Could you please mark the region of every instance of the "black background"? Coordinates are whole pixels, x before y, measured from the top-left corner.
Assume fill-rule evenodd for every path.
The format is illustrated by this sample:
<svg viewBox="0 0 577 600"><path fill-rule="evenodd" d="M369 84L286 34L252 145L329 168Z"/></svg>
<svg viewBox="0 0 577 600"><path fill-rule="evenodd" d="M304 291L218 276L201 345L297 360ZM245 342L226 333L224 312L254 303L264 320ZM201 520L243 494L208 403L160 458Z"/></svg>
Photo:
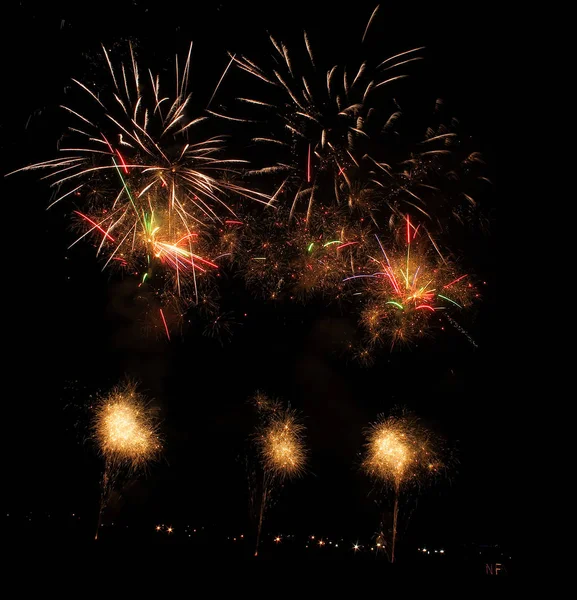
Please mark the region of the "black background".
<svg viewBox="0 0 577 600"><path fill-rule="evenodd" d="M169 343L162 335L143 336L140 316L132 311L128 286L101 269L89 244L66 249L75 238L68 226L69 205L46 211L51 191L33 174L18 174L0 181L3 210L4 254L5 392L3 396L8 519L50 513L62 522L73 513L86 520L81 534L89 538L97 506L100 463L86 437L86 412L81 408L97 390L105 390L126 373L142 380L142 387L162 409L166 454L146 478L131 482L107 519L142 530L159 523L190 523L216 528L220 535L236 534L247 528L247 490L243 458L253 421L247 400L257 388L282 397L305 414L312 456L308 476L287 486L267 519L269 531L369 539L379 522L370 484L357 467L364 425L399 402L408 405L448 438L460 456L450 481L442 483L407 505L410 517L405 543L505 543L509 541L510 475L508 466L509 400L499 389L501 375L497 357L494 196L484 206L492 221L488 232L470 227L448 241L482 283L483 301L468 328L479 349L454 330L403 352L382 352L373 368L361 369L338 351L338 342L350 334L355 322L319 301L305 307L256 303L234 279L228 283L229 303L238 324L230 341L205 338L193 327ZM194 39L192 87L200 107L207 100L228 61L227 50L253 57L269 51L266 30L290 44L300 44L304 28L319 56L334 56L335 63L357 46L374 4L359 1L339 9L332 3L155 3L134 1L85 5L8 3L3 41L3 88L0 134L3 172L55 156L56 143L68 121L57 106L66 100L70 77L91 77L100 65L99 45L132 39L155 71L169 68L175 53L183 54ZM381 6L369 43L382 58L416 46L426 46L425 60L402 92L425 111L441 96L483 153L494 181L493 117L496 96L490 15L445 4ZM232 73L218 93L226 95L238 76Z"/></svg>

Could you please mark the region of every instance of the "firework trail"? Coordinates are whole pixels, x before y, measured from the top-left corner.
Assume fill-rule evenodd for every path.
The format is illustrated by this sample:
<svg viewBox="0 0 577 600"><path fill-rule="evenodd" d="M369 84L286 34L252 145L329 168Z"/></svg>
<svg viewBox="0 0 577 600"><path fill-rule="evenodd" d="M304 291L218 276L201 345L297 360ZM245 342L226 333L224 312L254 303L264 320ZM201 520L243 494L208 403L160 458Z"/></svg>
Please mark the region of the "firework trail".
<svg viewBox="0 0 577 600"><path fill-rule="evenodd" d="M387 489L392 490L394 497L392 539L390 550L390 561L395 562L395 546L396 542L400 494L427 484L443 473L447 467L444 460L442 440L422 425L418 418L407 410L402 410L388 417L382 416L365 431L366 440L363 467L366 473Z"/></svg>
<svg viewBox="0 0 577 600"><path fill-rule="evenodd" d="M254 437L261 466L263 471L262 494L260 505L255 552L255 556L258 556L260 540L264 515L274 487L293 477L301 476L304 472L307 458L307 452L304 442L304 426L300 421L297 413L289 408L284 408L280 401L272 399L261 393L257 393L254 399L254 403L259 413L260 422Z"/></svg>
<svg viewBox="0 0 577 600"><path fill-rule="evenodd" d="M74 211L81 234L74 244L86 237L97 245L97 254L104 258L104 267L115 265L140 278L142 284L154 285L160 297L176 295L186 302L199 303L199 280L217 272L219 258L214 251L215 238L227 219L236 218L229 201L233 198L243 197L262 202L268 201L268 196L234 183L240 168L245 161L223 157L226 139L222 136L204 138L198 127L208 119L207 115L191 116L191 96L188 89L191 66L191 46L183 66L176 60L175 92L171 98L161 87L159 76L139 67L131 45L129 62L114 66L107 50L102 47L110 77L110 86L101 93L78 80L72 80L84 97L80 109L63 106L74 123L69 129L68 144L60 150L63 156L23 168L18 171L43 170L55 191L52 206L66 199L81 202L82 208Z"/></svg>
<svg viewBox="0 0 577 600"><path fill-rule="evenodd" d="M114 387L105 397L101 398L94 410L93 421L93 437L104 460L105 465L102 483L102 490L98 522L95 539L97 539L102 516L119 474L124 471L131 474L143 469L161 453L162 445L158 432L158 423L155 413L149 406L145 398L137 391L136 384L130 381Z"/></svg>
<svg viewBox="0 0 577 600"><path fill-rule="evenodd" d="M469 275L460 273L450 262L441 255L436 244L423 228L412 223L408 215L400 232L403 241L387 249L376 235L374 251L368 258L365 272L349 276L344 279L354 285L361 283L362 289L354 294L361 299L360 322L367 336L369 349L382 343L389 339L392 348L397 344L407 344L429 333L439 325L441 316L449 312L461 311L470 307L478 294L472 284ZM424 243L418 238L421 232Z"/></svg>

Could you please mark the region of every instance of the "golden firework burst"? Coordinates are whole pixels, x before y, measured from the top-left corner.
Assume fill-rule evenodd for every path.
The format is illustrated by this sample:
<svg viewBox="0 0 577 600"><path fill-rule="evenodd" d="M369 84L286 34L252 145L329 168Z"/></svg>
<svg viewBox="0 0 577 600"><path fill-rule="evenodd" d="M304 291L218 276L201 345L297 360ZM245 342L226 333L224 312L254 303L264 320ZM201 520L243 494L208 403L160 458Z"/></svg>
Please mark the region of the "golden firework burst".
<svg viewBox="0 0 577 600"><path fill-rule="evenodd" d="M134 470L143 466L158 455L161 450L162 446L158 431L158 425L154 412L148 405L144 397L137 391L135 383L129 382L114 387L109 394L100 401L95 411L94 418L94 435L101 453L109 465L126 466Z"/></svg>

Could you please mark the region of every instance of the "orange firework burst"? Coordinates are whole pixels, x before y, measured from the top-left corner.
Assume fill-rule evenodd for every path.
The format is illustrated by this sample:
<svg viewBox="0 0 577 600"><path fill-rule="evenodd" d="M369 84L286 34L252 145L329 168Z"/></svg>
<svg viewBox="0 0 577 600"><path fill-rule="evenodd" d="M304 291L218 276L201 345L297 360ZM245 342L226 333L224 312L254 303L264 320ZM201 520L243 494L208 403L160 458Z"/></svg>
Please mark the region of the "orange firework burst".
<svg viewBox="0 0 577 600"><path fill-rule="evenodd" d="M360 321L367 334L370 347L389 339L392 347L397 343L407 343L430 332L440 321L440 317L448 312L464 310L470 306L477 294L467 274L460 274L453 265L439 254L431 238L432 244L420 244L417 235L420 228L413 225L406 216L404 236L404 246L396 245L387 250L377 237L379 255L369 257L369 265L373 272L347 277L346 281L362 281L365 285L361 295L364 300L360 315Z"/></svg>
<svg viewBox="0 0 577 600"><path fill-rule="evenodd" d="M257 441L264 470L280 481L300 475L304 472L306 457L306 451L303 440L304 427L299 421L295 412L288 409L273 411L267 419L266 424L262 427L257 436Z"/></svg>
<svg viewBox="0 0 577 600"><path fill-rule="evenodd" d="M295 411L284 407L280 401L269 397L261 391L254 396L254 404L259 412L260 422L254 437L263 472L262 485L262 492L258 522L255 555L258 555L258 551L264 515L273 490L276 484L303 474L305 470L307 452L304 442L304 427Z"/></svg>
<svg viewBox="0 0 577 600"><path fill-rule="evenodd" d="M394 562L397 530L399 495L410 488L424 485L445 471L447 467L443 455L443 446L440 438L434 435L432 431L423 426L418 417L403 409L399 414L394 414L388 417L381 416L378 421L372 424L366 432L366 448L363 464L364 471L384 486L393 490L394 494L392 541L390 552L391 562Z"/></svg>
<svg viewBox="0 0 577 600"><path fill-rule="evenodd" d="M393 415L387 418L382 417L366 431L367 444L363 467L368 474L389 487L400 490L412 486L424 485L428 479L442 472L445 468L441 455L440 440L422 425L417 417L405 410L398 415Z"/></svg>
<svg viewBox="0 0 577 600"><path fill-rule="evenodd" d="M100 400L94 414L94 436L97 442L101 453L108 464L117 467L127 467L131 470L135 470L144 466L158 455L162 446L158 433L158 425L155 414L148 405L144 397L137 391L135 383L129 382L114 387L108 395Z"/></svg>
<svg viewBox="0 0 577 600"><path fill-rule="evenodd" d="M102 398L96 406L93 419L93 436L105 461L105 466L102 481L102 489L98 522L95 539L97 539L103 513L106 507L116 481L122 471L132 473L147 466L149 462L159 456L162 446L158 431L158 423L155 412L151 409L143 396L137 391L135 383L129 381L113 388L108 395Z"/></svg>

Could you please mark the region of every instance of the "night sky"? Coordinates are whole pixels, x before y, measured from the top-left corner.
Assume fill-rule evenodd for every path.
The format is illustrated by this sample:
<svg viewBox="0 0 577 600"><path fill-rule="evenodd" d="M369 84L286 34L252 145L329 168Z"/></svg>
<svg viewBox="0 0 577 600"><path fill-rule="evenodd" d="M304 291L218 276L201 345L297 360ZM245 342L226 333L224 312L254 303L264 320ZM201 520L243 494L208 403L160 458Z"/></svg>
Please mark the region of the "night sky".
<svg viewBox="0 0 577 600"><path fill-rule="evenodd" d="M465 267L475 272L484 298L465 324L478 349L453 329L401 352L382 349L371 369L358 366L339 348L355 328L355 320L322 298L304 305L256 301L232 275L224 285L233 334L220 340L201 335L204 326L195 319L169 343L162 335L144 332L144 317L133 301L131 284L101 268L89 243L67 248L77 235L69 227L72 202L48 211L49 187L34 172L0 179L4 231L11 241L4 253L4 322L9 333L4 346L4 473L6 506L15 514L48 511L62 516L76 511L89 521L97 510L100 462L87 438L86 404L98 390L106 390L126 374L141 380L142 388L162 410L166 452L148 475L128 484L122 499L111 508L110 517L142 529L158 523L194 523L233 533L247 531L248 511L244 457L254 418L247 401L257 389L281 397L304 414L311 454L309 474L285 487L265 524L267 531L369 538L379 523L370 482L358 469L363 427L398 403L408 405L450 441L460 459L450 477L408 504L405 544L510 543L510 475L508 465L508 399L500 392L501 368L495 355L498 339L496 304L496 193L484 199L485 225L455 227L448 242ZM375 3L355 2L343 10L312 8L312 2L252 3L100 2L91 6L25 2L11 2L5 19L12 36L3 36L3 85L0 137L3 173L56 156L56 143L69 122L58 106L66 101L70 78L89 79L101 66L100 45L132 40L155 72L171 68L175 53L183 54L194 40L192 86L198 106L205 104L228 61L227 50L255 57L269 53L267 30L290 45L301 43L304 28L319 56L335 55L335 63L356 47ZM426 46L423 60L403 88L404 103L418 115L414 135L424 130L429 109L440 96L486 158L488 178L495 182L492 115L496 102L490 29L485 16L437 2L417 7L407 4L382 6L369 43L382 58L418 46ZM215 106L231 91L239 74L231 74L219 92Z"/></svg>

